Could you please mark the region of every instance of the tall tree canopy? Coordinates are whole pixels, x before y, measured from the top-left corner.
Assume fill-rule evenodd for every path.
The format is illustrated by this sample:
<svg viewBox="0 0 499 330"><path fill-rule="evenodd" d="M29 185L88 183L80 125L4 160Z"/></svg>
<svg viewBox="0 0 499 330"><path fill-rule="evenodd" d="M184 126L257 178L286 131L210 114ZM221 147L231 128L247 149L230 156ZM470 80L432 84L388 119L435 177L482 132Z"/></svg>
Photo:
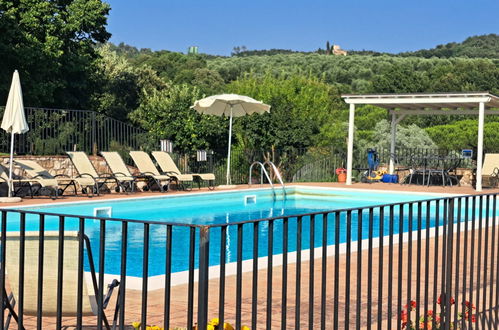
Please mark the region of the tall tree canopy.
<svg viewBox="0 0 499 330"><path fill-rule="evenodd" d="M313 145L323 125L329 124L341 116L339 112L341 101L335 88L316 78L297 75L290 78L275 76L268 74L263 77L249 76L236 81L228 86L228 91L249 96L271 105L271 110L269 114L247 116L237 119L235 129L240 139L246 146L261 149L272 146L279 148L291 146L298 147L305 147Z"/></svg>
<svg viewBox="0 0 499 330"><path fill-rule="evenodd" d="M6 99L12 72L16 69L20 71L26 105L64 108L69 107L85 108L89 106L90 97L94 90L96 53L94 47L97 42L106 42L110 36L106 29L107 18L110 8L108 4L100 0L0 0L0 57L2 61L0 68L0 100Z"/></svg>
<svg viewBox="0 0 499 330"><path fill-rule="evenodd" d="M228 127L226 118L199 114L194 110L190 108L196 100L201 97L199 89L185 84L179 85L172 85L161 90L153 89L145 94L139 107L130 114L131 119L145 129L158 140L161 139L168 139L173 140L176 150L183 151L187 151L199 149L217 149L222 147L226 148L226 139L220 137L226 135Z"/></svg>

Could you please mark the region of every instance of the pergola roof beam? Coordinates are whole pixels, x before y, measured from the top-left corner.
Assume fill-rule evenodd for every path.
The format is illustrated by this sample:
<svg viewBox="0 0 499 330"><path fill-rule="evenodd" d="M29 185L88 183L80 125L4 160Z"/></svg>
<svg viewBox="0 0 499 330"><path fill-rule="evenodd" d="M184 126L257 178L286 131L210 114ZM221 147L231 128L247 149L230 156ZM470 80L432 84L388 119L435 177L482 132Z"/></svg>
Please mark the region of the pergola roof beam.
<svg viewBox="0 0 499 330"><path fill-rule="evenodd" d="M464 109L452 110L409 110L411 109L403 110L393 110L393 109L388 112L391 114L417 115L477 115L477 111L468 109L468 110ZM499 110L485 110L485 115L499 115Z"/></svg>
<svg viewBox="0 0 499 330"><path fill-rule="evenodd" d="M490 97L468 97L464 98L413 98L409 99L393 98L366 99L348 98L344 101L349 104L371 104L373 105L380 104L436 104L463 103L479 103L481 102L486 103L490 101ZM403 100L411 101L409 102L400 102Z"/></svg>
<svg viewBox="0 0 499 330"><path fill-rule="evenodd" d="M445 109L449 108L460 109L476 109L478 112L478 104L483 102L485 107L492 108L499 108L499 97L495 95L485 92L475 93L421 94L382 94L352 95L348 94L342 96L347 104L368 104L390 109L398 108L399 109Z"/></svg>

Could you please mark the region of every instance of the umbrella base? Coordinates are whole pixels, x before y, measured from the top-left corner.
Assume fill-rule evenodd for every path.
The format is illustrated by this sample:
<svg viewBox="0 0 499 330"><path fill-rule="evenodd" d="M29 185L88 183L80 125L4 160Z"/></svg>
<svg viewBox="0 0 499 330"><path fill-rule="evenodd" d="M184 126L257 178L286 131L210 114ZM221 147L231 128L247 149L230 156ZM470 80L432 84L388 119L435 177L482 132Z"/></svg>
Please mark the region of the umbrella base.
<svg viewBox="0 0 499 330"><path fill-rule="evenodd" d="M19 197L3 197L1 198L0 199L0 203L15 203L20 202L23 200Z"/></svg>
<svg viewBox="0 0 499 330"><path fill-rule="evenodd" d="M220 185L218 186L217 187L217 188L222 189L234 189L238 186L234 185Z"/></svg>

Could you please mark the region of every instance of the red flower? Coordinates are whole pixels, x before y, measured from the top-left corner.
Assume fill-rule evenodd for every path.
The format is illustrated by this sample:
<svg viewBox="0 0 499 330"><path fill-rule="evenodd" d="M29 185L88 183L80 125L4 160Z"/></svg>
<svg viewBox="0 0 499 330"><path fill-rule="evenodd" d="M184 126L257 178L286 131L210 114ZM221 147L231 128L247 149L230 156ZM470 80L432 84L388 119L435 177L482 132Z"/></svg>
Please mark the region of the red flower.
<svg viewBox="0 0 499 330"><path fill-rule="evenodd" d="M465 301L464 304L466 308L466 310L475 309L477 308L474 305L468 301Z"/></svg>
<svg viewBox="0 0 499 330"><path fill-rule="evenodd" d="M341 174L346 173L346 169L344 168L337 168L335 172L336 172L337 175Z"/></svg>
<svg viewBox="0 0 499 330"><path fill-rule="evenodd" d="M427 312L427 316L431 317L432 315L433 317L433 311L432 310L428 310Z"/></svg>
<svg viewBox="0 0 499 330"><path fill-rule="evenodd" d="M442 300L442 294L437 300L437 304L441 304ZM450 304L455 304L455 299L452 297L450 297Z"/></svg>
<svg viewBox="0 0 499 330"><path fill-rule="evenodd" d="M476 323L475 322L477 321L476 317L477 316L473 314L471 317L472 322Z"/></svg>
<svg viewBox="0 0 499 330"><path fill-rule="evenodd" d="M401 313L400 317L403 322L404 325L404 323L406 324L408 319L408 315L407 311L403 310Z"/></svg>

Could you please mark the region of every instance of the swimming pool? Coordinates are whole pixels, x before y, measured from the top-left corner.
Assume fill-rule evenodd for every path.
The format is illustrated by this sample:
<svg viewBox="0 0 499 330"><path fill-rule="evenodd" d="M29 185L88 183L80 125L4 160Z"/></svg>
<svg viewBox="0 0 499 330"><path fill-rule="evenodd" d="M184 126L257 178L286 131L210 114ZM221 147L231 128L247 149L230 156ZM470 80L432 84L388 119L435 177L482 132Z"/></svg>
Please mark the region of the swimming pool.
<svg viewBox="0 0 499 330"><path fill-rule="evenodd" d="M25 210L83 216L93 216L97 209L111 212L112 218L144 220L185 224L220 225L210 229L210 266L218 265L220 256L221 225L272 217L290 217L286 220L288 229L288 252L296 251L297 220L293 215L379 205L398 202L418 201L439 197L432 194L418 194L412 193L360 191L356 190L292 186L286 188L286 198L279 194L274 198L270 189L258 189L226 192L196 193L185 195L132 198L102 201L89 201L74 203L61 203L49 205L23 208ZM120 274L121 240L122 236L121 221L106 221L105 238L105 274ZM166 225L150 223L149 264L149 276L165 274ZM129 223L128 228L127 261L127 275L142 277L142 260L144 244L144 226L139 223ZM189 227L172 226L172 272L186 271L189 267ZM302 217L302 249L321 246L323 237L322 233L324 217L319 214L314 217L314 243L310 243L311 220L309 216ZM94 256L98 258L100 230L100 221L92 219L85 219L85 233L90 239ZM254 223L241 224L243 239L242 259L251 259L253 251L253 237ZM236 243L238 226L228 226L225 249L228 263L236 260L237 247ZM264 221L258 224L258 257L266 257L268 248L269 222ZM280 254L283 250L283 228L285 219L273 220L273 255ZM345 242L347 237L347 220L351 228L357 228L358 212L353 212L349 220L343 211L339 216L339 243ZM388 234L389 211L386 211L382 218L378 208L373 211L372 235L379 236L381 219L384 225L383 234ZM334 214L328 215L327 241L328 245L335 243L335 223ZM28 213L26 219L26 231L34 231L39 229L39 217ZM45 219L45 231L59 230L59 217L48 215ZM8 214L7 231L19 231L19 223L17 214ZM67 217L65 221L65 230L78 230L78 218ZM364 220L361 227L361 240L369 236L369 222ZM353 241L359 238L358 230L354 229L350 234ZM405 221L402 227L403 232L409 230L409 222ZM400 209L393 209L394 215L399 215ZM436 219L429 219L428 223L431 227ZM393 229L395 234L399 232L399 226ZM403 210L407 216L409 210Z"/></svg>

